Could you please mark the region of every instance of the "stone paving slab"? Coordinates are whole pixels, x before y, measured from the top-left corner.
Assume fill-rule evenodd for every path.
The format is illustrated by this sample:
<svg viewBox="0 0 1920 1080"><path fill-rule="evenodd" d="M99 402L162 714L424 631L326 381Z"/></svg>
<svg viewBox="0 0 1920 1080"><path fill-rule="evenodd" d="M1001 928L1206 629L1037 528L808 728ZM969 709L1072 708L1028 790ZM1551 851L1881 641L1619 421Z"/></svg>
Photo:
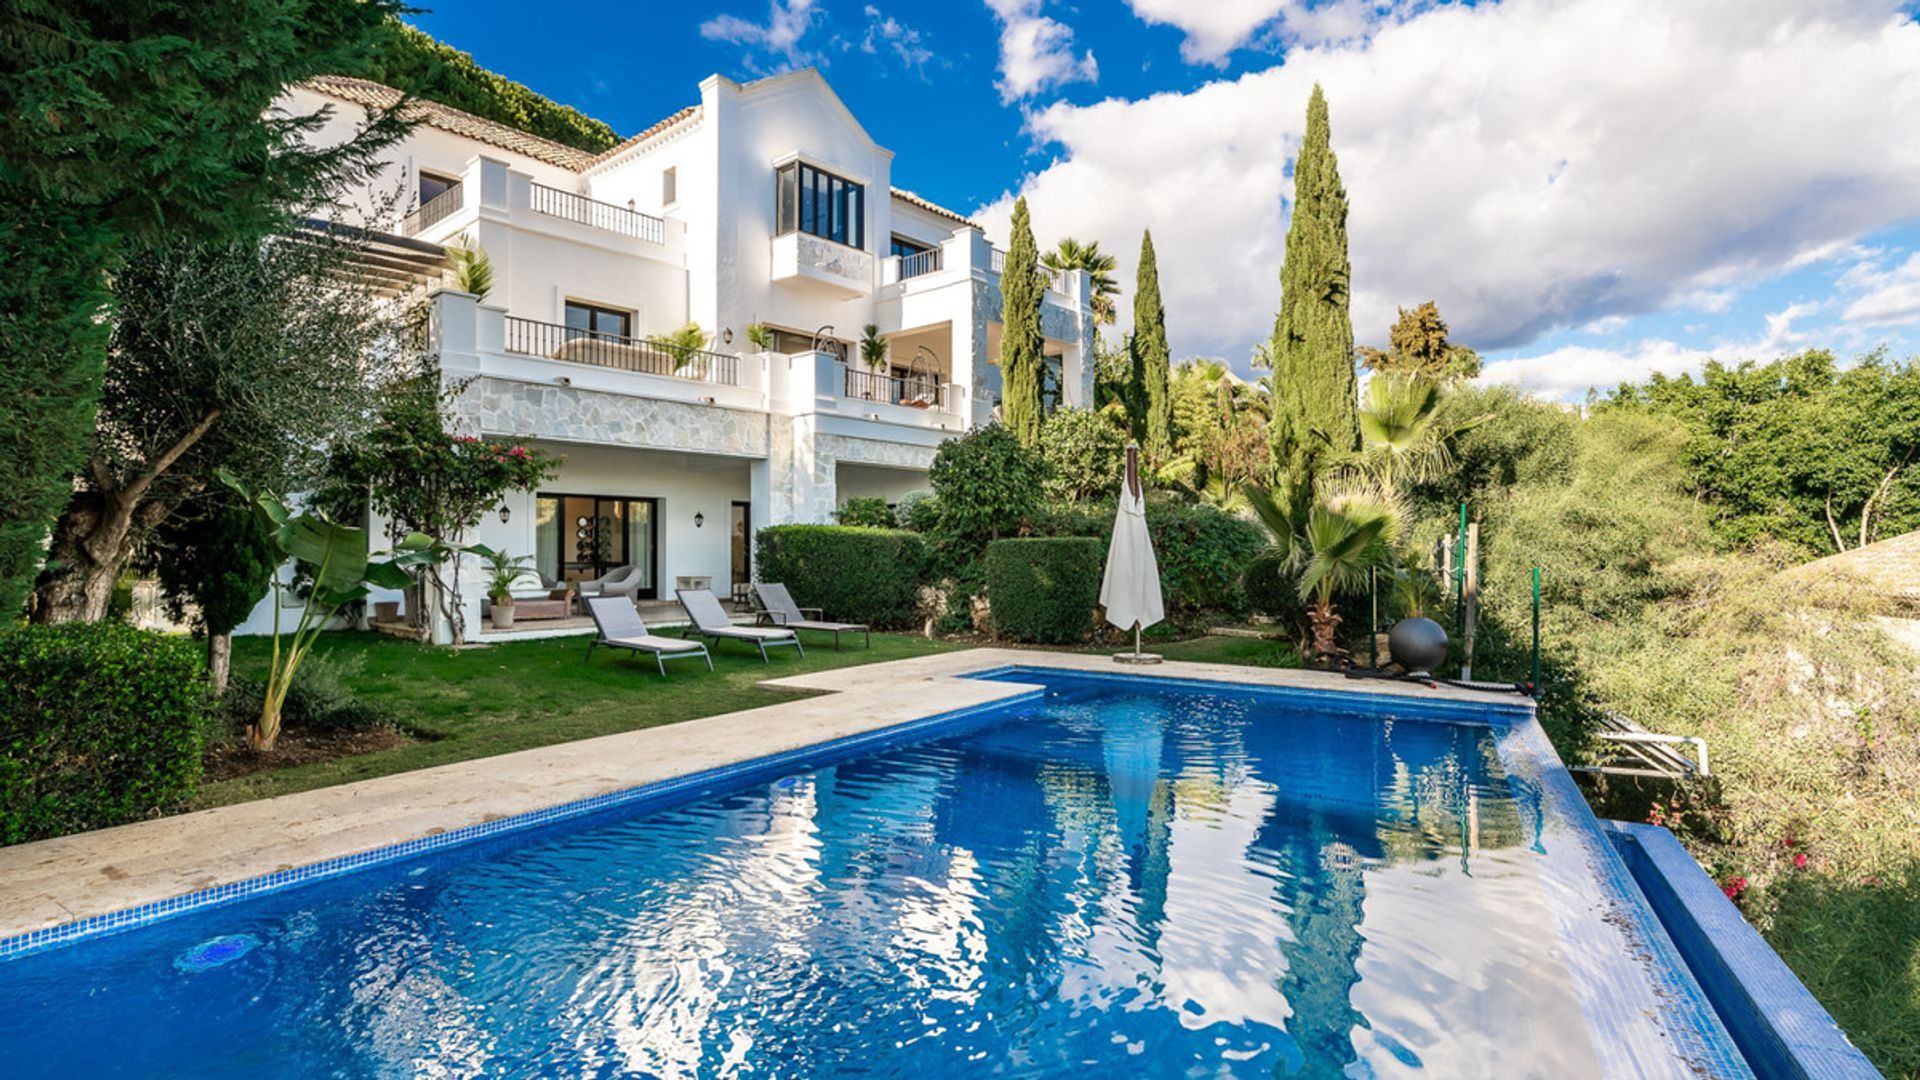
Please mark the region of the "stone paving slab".
<svg viewBox="0 0 1920 1080"><path fill-rule="evenodd" d="M576 741L0 849L0 939L420 838L1015 696L1028 687L958 677L1013 664L1108 672L1116 671L1287 687L1408 695L1515 704L1514 696L1357 681L1326 673L1173 662L1147 668L1119 667L1108 657L988 647L768 680L766 686L815 692L819 696L626 733ZM636 679L635 695L646 694L648 686Z"/></svg>

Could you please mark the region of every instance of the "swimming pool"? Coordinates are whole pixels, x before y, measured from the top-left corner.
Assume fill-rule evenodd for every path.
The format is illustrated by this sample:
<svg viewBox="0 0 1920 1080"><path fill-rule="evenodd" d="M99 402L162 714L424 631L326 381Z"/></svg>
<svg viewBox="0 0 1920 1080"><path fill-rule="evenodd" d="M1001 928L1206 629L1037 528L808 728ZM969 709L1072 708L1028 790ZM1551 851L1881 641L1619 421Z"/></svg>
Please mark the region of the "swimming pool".
<svg viewBox="0 0 1920 1080"><path fill-rule="evenodd" d="M605 809L185 914L0 962L0 1056L15 1073L233 1076L242 1074L647 1075L1130 1071L1155 1074L1746 1075L1732 1043L1633 889L1523 709L1016 669L984 677L1045 687L1004 705L644 794Z"/></svg>

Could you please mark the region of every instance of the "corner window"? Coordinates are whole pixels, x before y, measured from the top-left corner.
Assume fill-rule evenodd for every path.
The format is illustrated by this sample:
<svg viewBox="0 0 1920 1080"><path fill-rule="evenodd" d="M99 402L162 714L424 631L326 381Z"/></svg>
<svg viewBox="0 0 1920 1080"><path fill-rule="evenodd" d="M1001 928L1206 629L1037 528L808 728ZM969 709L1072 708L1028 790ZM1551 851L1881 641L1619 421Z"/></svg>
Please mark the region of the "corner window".
<svg viewBox="0 0 1920 1080"><path fill-rule="evenodd" d="M856 248L864 248L864 186L802 163L790 163L776 169L776 230L778 234L802 232Z"/></svg>
<svg viewBox="0 0 1920 1080"><path fill-rule="evenodd" d="M565 307L565 323L568 339L583 337L601 338L606 337L631 338L631 312L572 301L567 301Z"/></svg>
<svg viewBox="0 0 1920 1080"><path fill-rule="evenodd" d="M670 206L677 202L677 167L669 167L662 172L662 206Z"/></svg>

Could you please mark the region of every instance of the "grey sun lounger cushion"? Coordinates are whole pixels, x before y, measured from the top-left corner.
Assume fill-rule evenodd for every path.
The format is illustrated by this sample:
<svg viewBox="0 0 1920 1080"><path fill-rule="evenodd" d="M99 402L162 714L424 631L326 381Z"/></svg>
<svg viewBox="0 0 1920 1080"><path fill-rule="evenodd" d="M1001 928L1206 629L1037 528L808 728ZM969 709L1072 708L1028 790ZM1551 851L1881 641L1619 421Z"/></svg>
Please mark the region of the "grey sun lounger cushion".
<svg viewBox="0 0 1920 1080"><path fill-rule="evenodd" d="M640 617L631 600L623 596L586 598L586 604L599 632L589 644L587 655L589 660L595 647L621 648L653 654L662 674L665 675L664 658L696 657L704 659L712 671L712 661L704 643L652 634Z"/></svg>
<svg viewBox="0 0 1920 1080"><path fill-rule="evenodd" d="M764 662L767 647L791 645L804 657L804 649L794 631L786 628L763 628L738 626L732 622L717 597L709 590L676 590L676 596L697 630L709 639L730 639L751 642L758 648Z"/></svg>
<svg viewBox="0 0 1920 1080"><path fill-rule="evenodd" d="M856 632L863 634L870 646L870 630L866 624L806 618L804 612L793 599L789 591L783 583L757 583L754 588L769 618L778 626L796 630L809 630L834 633L836 650L840 648L840 634Z"/></svg>

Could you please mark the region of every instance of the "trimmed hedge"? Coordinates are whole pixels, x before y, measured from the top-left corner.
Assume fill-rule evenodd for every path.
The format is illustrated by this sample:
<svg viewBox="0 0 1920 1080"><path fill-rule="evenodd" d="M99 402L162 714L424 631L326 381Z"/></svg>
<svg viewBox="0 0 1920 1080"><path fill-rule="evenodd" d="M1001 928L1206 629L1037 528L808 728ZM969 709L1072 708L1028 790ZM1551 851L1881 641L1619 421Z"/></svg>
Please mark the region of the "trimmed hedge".
<svg viewBox="0 0 1920 1080"><path fill-rule="evenodd" d="M915 625L920 601L919 591L929 580L932 554L924 537L902 530L830 525L782 525L763 528L756 538L756 563L758 580L785 583L797 604L821 608L828 620L863 622L877 628L905 628Z"/></svg>
<svg viewBox="0 0 1920 1080"><path fill-rule="evenodd" d="M1002 539L988 543L984 558L986 587L995 633L1006 638L1039 643L1062 644L1084 641L1091 630L1100 587L1104 549L1099 539L1078 537Z"/></svg>
<svg viewBox="0 0 1920 1080"><path fill-rule="evenodd" d="M1270 543L1262 528L1250 521L1204 503L1151 499L1147 503L1147 519L1162 580L1163 596L1169 620L1177 625L1190 625L1213 611L1239 616L1248 610L1242 576L1249 562ZM1084 536L1105 541L1111 534L1115 513L1114 503L1110 502L1050 507L1032 520L1033 532L1043 536Z"/></svg>
<svg viewBox="0 0 1920 1080"><path fill-rule="evenodd" d="M121 824L178 807L193 795L202 769L203 727L208 709L200 650L188 638L164 636L108 622L23 627L0 632L0 843L10 844Z"/></svg>

